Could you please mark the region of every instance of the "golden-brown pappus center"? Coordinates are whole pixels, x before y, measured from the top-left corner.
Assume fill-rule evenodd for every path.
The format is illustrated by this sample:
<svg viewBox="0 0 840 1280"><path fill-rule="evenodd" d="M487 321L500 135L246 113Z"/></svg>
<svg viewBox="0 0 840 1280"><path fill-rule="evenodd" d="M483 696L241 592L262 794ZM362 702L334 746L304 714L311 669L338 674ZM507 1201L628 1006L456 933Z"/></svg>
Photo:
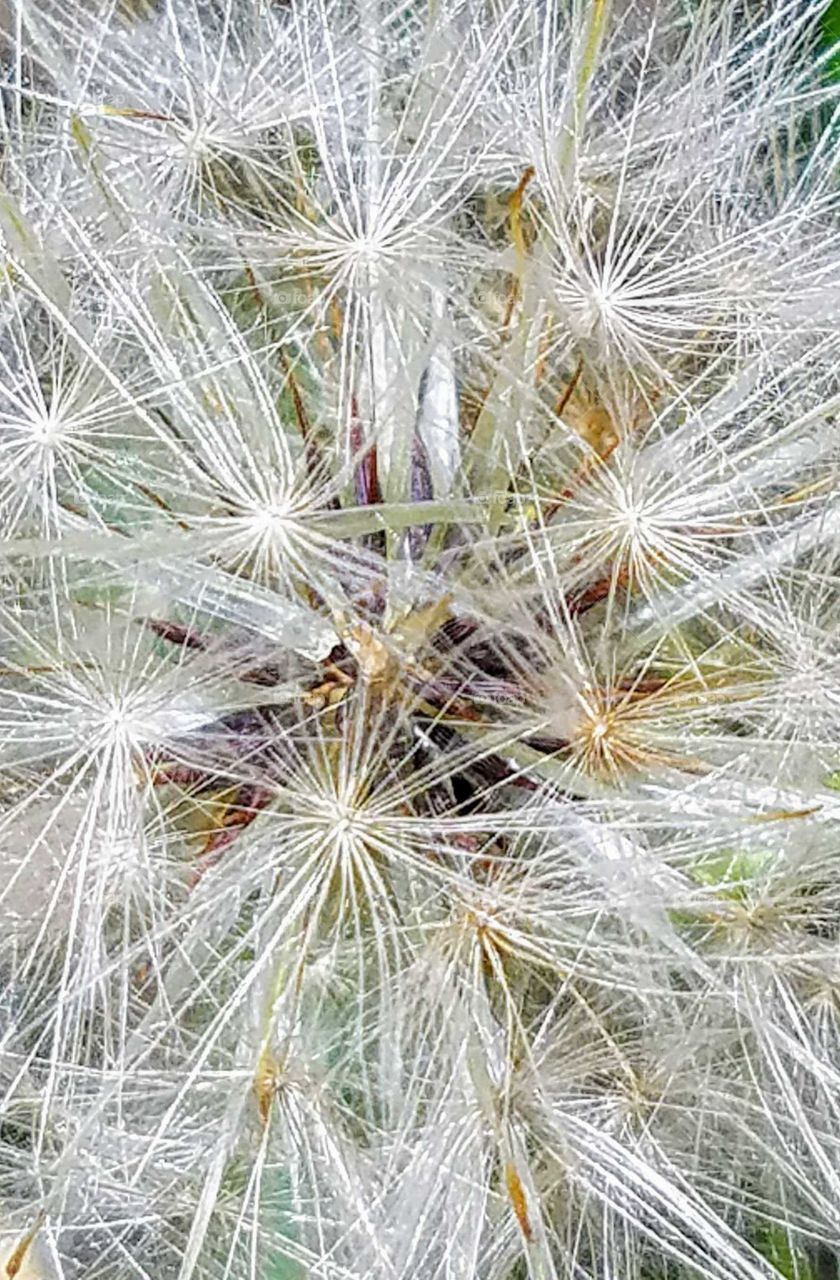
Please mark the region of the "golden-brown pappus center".
<svg viewBox="0 0 840 1280"><path fill-rule="evenodd" d="M573 737L574 754L585 771L597 776L611 776L639 768L645 761L645 749L633 734L625 709L621 705L611 706L609 700L597 691L592 691L582 699L581 713Z"/></svg>

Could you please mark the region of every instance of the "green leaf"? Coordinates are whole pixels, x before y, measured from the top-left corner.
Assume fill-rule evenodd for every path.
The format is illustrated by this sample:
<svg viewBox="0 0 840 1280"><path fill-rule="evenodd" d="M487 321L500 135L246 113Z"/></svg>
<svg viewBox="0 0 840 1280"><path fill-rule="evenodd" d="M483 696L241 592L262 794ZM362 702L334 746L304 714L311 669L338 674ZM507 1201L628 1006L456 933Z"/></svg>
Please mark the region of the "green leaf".
<svg viewBox="0 0 840 1280"><path fill-rule="evenodd" d="M804 1252L792 1244L789 1235L780 1225L769 1225L758 1234L753 1243L758 1252L787 1280L813 1280L813 1272Z"/></svg>
<svg viewBox="0 0 840 1280"><path fill-rule="evenodd" d="M725 892L737 896L743 883L752 880L764 870L768 861L772 855L768 850L762 849L751 850L726 848L705 856L692 868L692 876L700 883L716 889L726 884Z"/></svg>
<svg viewBox="0 0 840 1280"><path fill-rule="evenodd" d="M822 43L826 49L836 45L840 46L840 0L832 0L823 14L822 23ZM824 77L829 81L835 81L840 79L840 47L838 47L824 65Z"/></svg>
<svg viewBox="0 0 840 1280"><path fill-rule="evenodd" d="M291 1180L286 1172L278 1171L271 1192L272 1220L281 1235L287 1237L290 1242L296 1239L297 1233L292 1214L292 1191ZM306 1272L303 1266L292 1258L279 1247L271 1252L264 1271L264 1280L305 1280Z"/></svg>

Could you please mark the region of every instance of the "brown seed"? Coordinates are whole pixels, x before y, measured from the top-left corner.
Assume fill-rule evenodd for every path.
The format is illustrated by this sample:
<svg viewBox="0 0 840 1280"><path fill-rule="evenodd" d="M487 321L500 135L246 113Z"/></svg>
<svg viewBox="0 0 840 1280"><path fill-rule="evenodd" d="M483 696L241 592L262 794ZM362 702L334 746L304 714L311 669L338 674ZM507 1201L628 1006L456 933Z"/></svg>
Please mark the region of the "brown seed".
<svg viewBox="0 0 840 1280"><path fill-rule="evenodd" d="M518 1173L514 1165L508 1161L505 1168L505 1182L510 1201L524 1238L530 1243L533 1239L533 1232L528 1215L525 1191Z"/></svg>

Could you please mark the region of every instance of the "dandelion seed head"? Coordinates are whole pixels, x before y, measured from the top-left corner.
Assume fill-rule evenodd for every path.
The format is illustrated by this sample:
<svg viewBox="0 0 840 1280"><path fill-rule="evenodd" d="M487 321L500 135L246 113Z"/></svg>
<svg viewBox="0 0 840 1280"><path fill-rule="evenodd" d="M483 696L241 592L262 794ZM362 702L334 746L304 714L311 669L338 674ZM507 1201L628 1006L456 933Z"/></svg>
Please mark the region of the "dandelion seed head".
<svg viewBox="0 0 840 1280"><path fill-rule="evenodd" d="M32 416L29 420L34 441L46 450L51 450L61 445L68 435L68 425L54 409L50 409L47 414L39 417Z"/></svg>
<svg viewBox="0 0 840 1280"><path fill-rule="evenodd" d="M284 537L293 518L292 504L272 502L264 507L255 511L253 516L254 524L263 529L266 535L271 536Z"/></svg>
<svg viewBox="0 0 840 1280"><path fill-rule="evenodd" d="M837 644L837 92L820 4L616 0L588 4L302 0L292 5L203 0L31 1L6 25L0 283L0 1152L1 1260L44 1204L48 1216L19 1274L46 1248L54 1273L240 1280L245 1277L602 1276L758 1280L774 1272L816 1276L838 1228L837 808L840 726Z"/></svg>
<svg viewBox="0 0 840 1280"><path fill-rule="evenodd" d="M590 735L593 740L597 741L605 737L609 732L610 726L609 721L606 717L602 716L594 720L590 731Z"/></svg>
<svg viewBox="0 0 840 1280"><path fill-rule="evenodd" d="M621 320L621 291L605 282L592 281L588 287L579 294L579 301L571 306L570 310L575 328L581 338L600 337L604 342L609 342L609 337Z"/></svg>
<svg viewBox="0 0 840 1280"><path fill-rule="evenodd" d="M633 738L622 727L620 719L617 715L611 714L602 706L595 703L583 709L573 739L584 767L591 768L593 772L614 775L621 772L621 765L633 762Z"/></svg>
<svg viewBox="0 0 840 1280"><path fill-rule="evenodd" d="M323 820L327 826L330 837L339 843L352 843L353 839L363 837L366 823L363 811L341 799L337 799L334 806L330 808L324 807Z"/></svg>
<svg viewBox="0 0 840 1280"><path fill-rule="evenodd" d="M124 692L103 689L100 699L92 698L87 722L91 730L99 735L102 741L129 749L133 746L139 746L152 738L152 726L156 717L161 715L159 700L144 690L128 690Z"/></svg>
<svg viewBox="0 0 840 1280"><path fill-rule="evenodd" d="M364 236L347 242L346 251L348 261L360 267L373 267L384 257L387 251L387 245L382 241L370 236Z"/></svg>

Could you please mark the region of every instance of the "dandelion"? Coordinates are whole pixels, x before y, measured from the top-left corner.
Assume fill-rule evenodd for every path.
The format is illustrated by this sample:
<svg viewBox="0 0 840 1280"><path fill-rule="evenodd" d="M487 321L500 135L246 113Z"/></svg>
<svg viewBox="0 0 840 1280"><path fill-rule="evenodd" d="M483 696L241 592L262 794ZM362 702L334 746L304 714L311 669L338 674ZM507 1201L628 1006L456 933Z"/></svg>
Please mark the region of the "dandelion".
<svg viewBox="0 0 840 1280"><path fill-rule="evenodd" d="M552 1280L829 1280L840 1259L837 821L840 759L837 617L838 298L836 6L828 1L532 0L91 0L83 6L10 0L2 14L0 121L0 1275L173 1280Z"/></svg>

